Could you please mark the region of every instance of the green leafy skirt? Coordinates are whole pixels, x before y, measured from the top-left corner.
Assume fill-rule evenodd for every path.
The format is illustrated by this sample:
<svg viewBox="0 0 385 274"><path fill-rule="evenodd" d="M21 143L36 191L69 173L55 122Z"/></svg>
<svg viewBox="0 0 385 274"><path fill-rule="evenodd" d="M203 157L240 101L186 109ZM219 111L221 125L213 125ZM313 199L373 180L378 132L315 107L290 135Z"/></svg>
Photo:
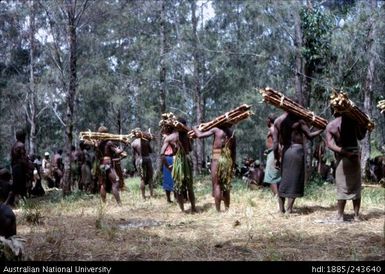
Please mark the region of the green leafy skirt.
<svg viewBox="0 0 385 274"><path fill-rule="evenodd" d="M218 163L218 168L217 172L219 179L220 186L222 191L227 191L231 190L231 182L233 175L233 162L230 149L226 146L221 151L220 158L219 156Z"/></svg>
<svg viewBox="0 0 385 274"><path fill-rule="evenodd" d="M190 156L185 153L182 149L179 149L175 156L173 166L172 173L172 177L174 181L174 191L177 193L181 193L191 188L193 183L192 166L192 161Z"/></svg>

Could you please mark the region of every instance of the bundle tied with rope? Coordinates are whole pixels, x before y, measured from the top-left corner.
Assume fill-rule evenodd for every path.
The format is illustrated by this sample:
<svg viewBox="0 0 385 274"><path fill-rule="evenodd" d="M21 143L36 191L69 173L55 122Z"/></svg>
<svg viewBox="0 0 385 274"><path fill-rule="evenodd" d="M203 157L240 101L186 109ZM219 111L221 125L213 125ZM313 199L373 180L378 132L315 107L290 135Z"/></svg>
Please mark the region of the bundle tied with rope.
<svg viewBox="0 0 385 274"><path fill-rule="evenodd" d="M84 131L79 133L79 137L80 141L82 141L86 144L96 146L98 142L103 141L115 141L122 142L127 145L131 143L132 139L134 136L132 133L127 135L113 134L109 133L95 132L88 131Z"/></svg>
<svg viewBox="0 0 385 274"><path fill-rule="evenodd" d="M243 104L238 107L222 115L221 115L210 121L205 123L201 123L198 127L198 131L199 130L203 132L207 131L215 127L220 127L221 125L228 124L233 125L248 118L249 117L253 114L250 110L251 106L246 104ZM188 136L191 138L196 138L195 132L192 130L188 132Z"/></svg>
<svg viewBox="0 0 385 274"><path fill-rule="evenodd" d="M295 102L280 92L276 91L269 87L264 88L266 89L259 89L259 91L263 97L263 100L285 111L292 113L296 115L307 122L311 124L311 125L320 129L325 129L328 123L327 120L319 116L315 115L315 113L305 108L301 105Z"/></svg>
<svg viewBox="0 0 385 274"><path fill-rule="evenodd" d="M380 100L377 105L377 106L379 109L381 113L385 113L385 100Z"/></svg>
<svg viewBox="0 0 385 274"><path fill-rule="evenodd" d="M370 117L358 108L354 103L354 102L349 99L346 92L338 92L334 90L331 95L330 98L330 104L336 112L343 113L347 116L356 121L359 125L364 127L371 131L373 130L375 126L374 122L370 119Z"/></svg>
<svg viewBox="0 0 385 274"><path fill-rule="evenodd" d="M183 132L189 132L190 130L189 128L182 123L178 121L177 117L171 112L167 113L163 113L160 120L159 125L161 127L168 126L174 128L178 131Z"/></svg>

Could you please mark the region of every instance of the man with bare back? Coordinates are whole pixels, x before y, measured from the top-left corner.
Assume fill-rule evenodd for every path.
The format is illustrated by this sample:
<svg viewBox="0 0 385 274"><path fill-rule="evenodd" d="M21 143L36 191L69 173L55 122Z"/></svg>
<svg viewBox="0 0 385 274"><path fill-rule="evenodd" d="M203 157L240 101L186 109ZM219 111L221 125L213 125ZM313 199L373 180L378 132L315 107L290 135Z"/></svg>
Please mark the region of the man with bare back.
<svg viewBox="0 0 385 274"><path fill-rule="evenodd" d="M228 210L230 205L230 199L231 181L233 174L233 170L236 160L236 140L230 124L225 124L219 127L215 127L202 133L197 127L193 127L194 132L198 138L205 138L213 135L214 137L212 148L211 174L212 176L212 192L215 202L216 210L220 213L221 200L224 200L225 210Z"/></svg>
<svg viewBox="0 0 385 274"><path fill-rule="evenodd" d="M324 130L319 130L311 132L305 121L296 115L292 113L285 112L275 120L274 124L273 139L273 144L274 156L277 166L281 166L281 180L278 191L279 203L279 208L281 213L292 213L295 200L298 197L303 197L304 193L305 171L304 144L304 137L311 139L320 134ZM280 159L279 146L280 144L282 147L282 159ZM285 198L288 198L287 208L284 207L285 202Z"/></svg>
<svg viewBox="0 0 385 274"><path fill-rule="evenodd" d="M344 115L337 112L333 113L336 118L327 124L326 133L326 144L330 150L334 151L337 164L335 178L337 190L337 206L338 210L336 220L339 222L343 222L344 209L347 200L353 200L354 220L359 222L359 213L361 201L361 175L360 154L358 140L362 140L366 134L366 128L360 127L357 122Z"/></svg>
<svg viewBox="0 0 385 274"><path fill-rule="evenodd" d="M142 194L142 198L145 199L145 186L148 185L150 190L150 196L153 197L153 184L152 180L153 174L153 168L151 159L150 155L153 151L149 141L142 138L135 138L131 144L132 149L133 153L133 161L136 168L140 176L141 180L140 188Z"/></svg>
<svg viewBox="0 0 385 274"><path fill-rule="evenodd" d="M180 132L175 129L163 139L163 144L161 150L161 157L164 158L168 149L172 147L172 152L174 156L174 161L172 165L172 177L174 181L174 192L176 196L180 209L184 212L184 200L187 192L188 198L191 204L191 211L192 213L196 212L195 201L195 197L193 189L192 164L191 158L189 154L192 150L192 146L190 141L186 132ZM185 125L186 125L186 121L182 118L178 118L178 121ZM178 172L174 169L178 167L183 167Z"/></svg>

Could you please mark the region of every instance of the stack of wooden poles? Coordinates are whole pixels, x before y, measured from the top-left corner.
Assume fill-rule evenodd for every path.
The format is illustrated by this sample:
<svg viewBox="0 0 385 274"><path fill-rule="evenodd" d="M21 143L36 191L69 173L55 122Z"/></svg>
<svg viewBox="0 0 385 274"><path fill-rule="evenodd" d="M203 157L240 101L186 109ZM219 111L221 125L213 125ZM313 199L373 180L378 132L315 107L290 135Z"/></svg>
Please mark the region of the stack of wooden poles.
<svg viewBox="0 0 385 274"><path fill-rule="evenodd" d="M252 113L250 110L251 106L247 105L248 104L244 104L224 114L217 117L209 122L204 123L200 124L197 128L202 132L207 131L215 127L219 127L224 124L233 125L241 121L246 119L252 115ZM196 138L195 132L192 130L188 132L188 134L190 138Z"/></svg>
<svg viewBox="0 0 385 274"><path fill-rule="evenodd" d="M263 97L264 101L269 103L276 107L288 112L292 113L296 115L304 120L314 126L321 129L325 129L328 123L326 119L316 115L311 111L305 108L301 105L295 102L280 92L276 91L269 87L264 88L266 89L260 89L259 91Z"/></svg>
<svg viewBox="0 0 385 274"><path fill-rule="evenodd" d="M134 136L133 134L123 135L107 133L94 132L88 131L83 131L85 132L80 132L79 135L80 140L87 144L96 146L95 145L100 141L105 141L109 140L110 141L117 141L122 142L126 144L130 144Z"/></svg>
<svg viewBox="0 0 385 274"><path fill-rule="evenodd" d="M169 126L177 129L177 131L184 132L189 132L190 130L189 128L182 123L178 121L176 116L171 112L167 113L164 113L163 112L161 121L159 122L159 126L161 127L165 126Z"/></svg>
<svg viewBox="0 0 385 274"><path fill-rule="evenodd" d="M381 113L385 113L385 100L382 100L378 102L377 107L380 109Z"/></svg>
<svg viewBox="0 0 385 274"><path fill-rule="evenodd" d="M369 116L362 111L348 98L347 93L343 92L341 92L333 91L331 96L330 97L330 104L334 109L336 111L340 113L343 113L352 119L356 121L362 126L366 128L370 131L374 130L375 125L373 121L371 120Z"/></svg>

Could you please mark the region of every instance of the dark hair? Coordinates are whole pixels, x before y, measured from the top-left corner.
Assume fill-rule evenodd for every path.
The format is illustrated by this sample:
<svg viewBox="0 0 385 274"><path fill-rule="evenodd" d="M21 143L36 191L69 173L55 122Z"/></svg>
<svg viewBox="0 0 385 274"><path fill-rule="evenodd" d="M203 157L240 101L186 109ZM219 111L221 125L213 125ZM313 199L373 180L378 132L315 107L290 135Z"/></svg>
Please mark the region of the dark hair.
<svg viewBox="0 0 385 274"><path fill-rule="evenodd" d="M337 111L334 107L335 106L330 105L331 114L335 117L337 117L341 116L341 113Z"/></svg>
<svg viewBox="0 0 385 274"><path fill-rule="evenodd" d="M19 141L23 141L24 143L26 136L26 132L23 130L18 130L16 133L16 139Z"/></svg>
<svg viewBox="0 0 385 274"><path fill-rule="evenodd" d="M178 117L177 120L181 123L185 125L187 125L187 123L186 119L182 117Z"/></svg>
<svg viewBox="0 0 385 274"><path fill-rule="evenodd" d="M58 151L58 155L59 153L60 155L64 152L63 151L62 149L58 149L57 153Z"/></svg>
<svg viewBox="0 0 385 274"><path fill-rule="evenodd" d="M267 118L268 118L268 120L272 123L274 123L276 119L277 118L274 114L270 113Z"/></svg>

